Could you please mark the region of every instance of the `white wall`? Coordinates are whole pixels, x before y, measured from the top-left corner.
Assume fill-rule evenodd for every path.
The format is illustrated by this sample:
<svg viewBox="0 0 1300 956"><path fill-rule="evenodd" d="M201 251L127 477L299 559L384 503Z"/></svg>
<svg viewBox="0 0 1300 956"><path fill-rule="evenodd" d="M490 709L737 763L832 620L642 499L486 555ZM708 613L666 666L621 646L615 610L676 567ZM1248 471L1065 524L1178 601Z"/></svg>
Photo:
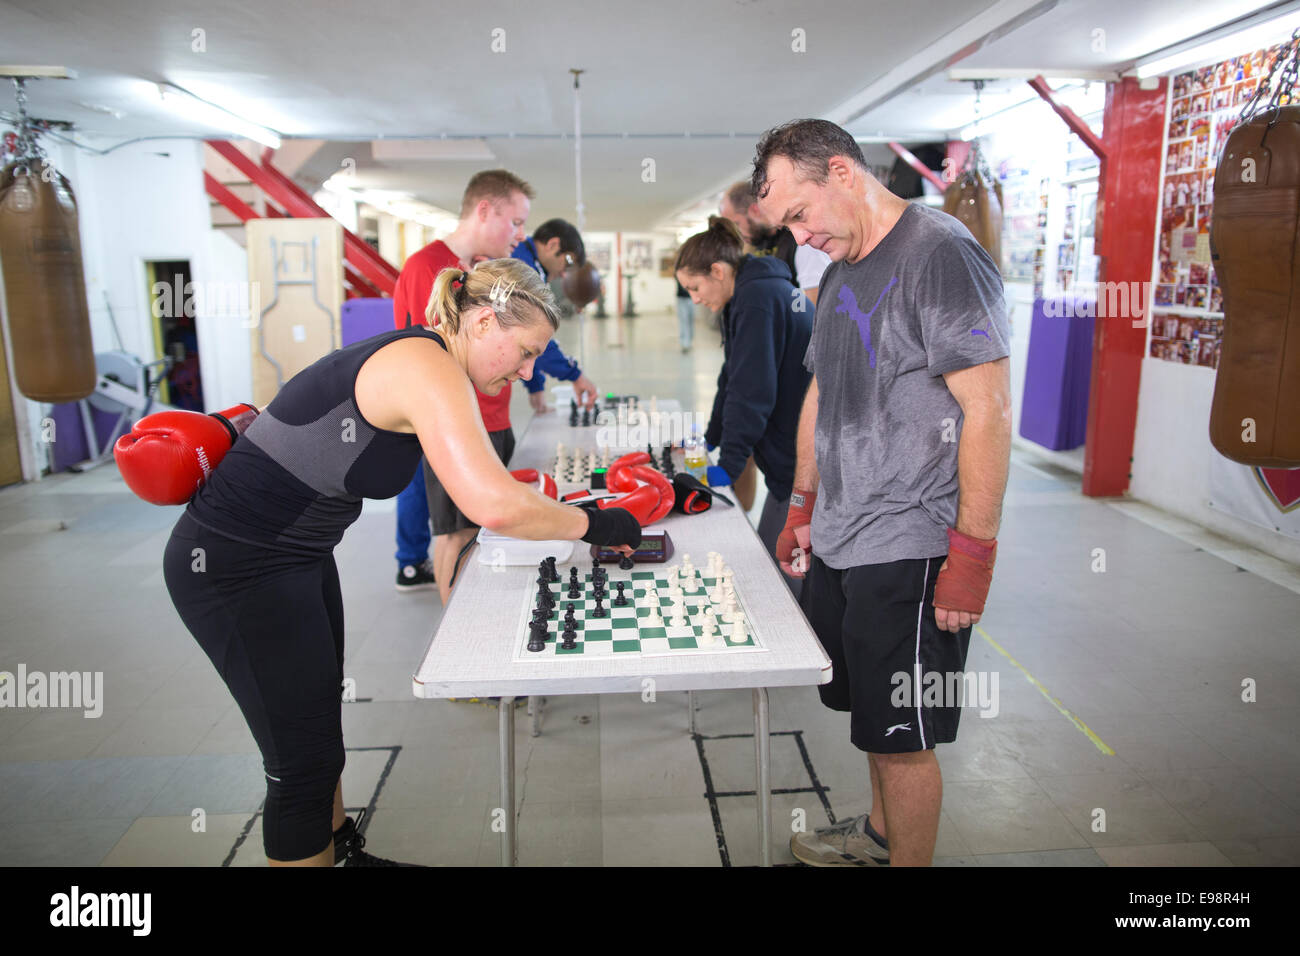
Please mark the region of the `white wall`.
<svg viewBox="0 0 1300 956"><path fill-rule="evenodd" d="M1217 454L1209 440L1208 426L1216 370L1206 367L1186 365L1147 357L1143 359L1130 495L1286 561L1300 564L1300 542L1240 520L1208 506L1210 461Z"/></svg>
<svg viewBox="0 0 1300 956"><path fill-rule="evenodd" d="M155 140L123 146L106 155L95 155L64 144L49 144L51 158L71 181L78 201L82 255L94 351L121 349L148 361L157 358L152 332L151 299L145 261L165 259L189 260L194 282L234 289L248 282L246 255L234 241L211 227L208 197L203 187L203 145L196 140ZM243 319L216 317L203 311L201 295L196 320L204 394L208 410L217 410L247 398L250 382L248 332ZM26 407L39 467L46 465L46 446L39 442L39 422L46 408L29 401ZM117 330L115 336L108 312L110 303Z"/></svg>

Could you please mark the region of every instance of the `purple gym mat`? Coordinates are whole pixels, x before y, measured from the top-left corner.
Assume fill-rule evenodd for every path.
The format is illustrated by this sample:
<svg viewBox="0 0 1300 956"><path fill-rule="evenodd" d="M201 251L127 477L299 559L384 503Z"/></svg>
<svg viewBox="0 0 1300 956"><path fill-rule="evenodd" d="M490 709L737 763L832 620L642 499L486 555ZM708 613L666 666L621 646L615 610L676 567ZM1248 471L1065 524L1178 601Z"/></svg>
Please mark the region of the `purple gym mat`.
<svg viewBox="0 0 1300 956"><path fill-rule="evenodd" d="M395 330L393 299L389 298L354 298L343 302L341 314L341 330L342 346L347 346L380 333Z"/></svg>
<svg viewBox="0 0 1300 956"><path fill-rule="evenodd" d="M1033 306L1020 424L1020 435L1051 450L1067 450L1085 443L1092 357L1093 316L1081 314L1083 300L1076 296L1062 296L1051 300L1037 299ZM1052 316L1047 315L1050 300Z"/></svg>

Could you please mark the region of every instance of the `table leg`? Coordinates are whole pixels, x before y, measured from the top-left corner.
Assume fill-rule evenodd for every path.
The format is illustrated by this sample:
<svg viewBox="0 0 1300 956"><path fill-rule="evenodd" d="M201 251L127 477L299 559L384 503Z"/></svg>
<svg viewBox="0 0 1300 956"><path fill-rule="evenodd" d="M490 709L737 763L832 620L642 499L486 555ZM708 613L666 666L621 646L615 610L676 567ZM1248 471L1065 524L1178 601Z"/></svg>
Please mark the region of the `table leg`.
<svg viewBox="0 0 1300 956"><path fill-rule="evenodd" d="M539 737L541 732L541 726L542 714L546 700L544 696L533 696L529 695L527 708L531 723L531 737Z"/></svg>
<svg viewBox="0 0 1300 956"><path fill-rule="evenodd" d="M688 726L689 732L693 737L696 733L696 703L694 691L688 691Z"/></svg>
<svg viewBox="0 0 1300 956"><path fill-rule="evenodd" d="M515 801L515 776L514 697L501 697L498 704L499 712L500 792L501 806L505 814L505 831L502 835L501 866L514 867L517 862L516 816Z"/></svg>
<svg viewBox="0 0 1300 956"><path fill-rule="evenodd" d="M770 758L769 717L768 698L766 688L754 688L753 693L757 786L758 835L761 866L768 867L772 866L770 833L771 813Z"/></svg>

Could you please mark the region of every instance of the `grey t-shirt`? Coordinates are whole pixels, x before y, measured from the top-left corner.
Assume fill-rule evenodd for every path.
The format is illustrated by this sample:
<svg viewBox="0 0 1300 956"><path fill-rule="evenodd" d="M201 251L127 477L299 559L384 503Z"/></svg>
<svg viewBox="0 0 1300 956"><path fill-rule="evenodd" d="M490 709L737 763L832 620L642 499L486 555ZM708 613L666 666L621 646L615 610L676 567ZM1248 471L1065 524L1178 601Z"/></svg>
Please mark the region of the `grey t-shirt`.
<svg viewBox="0 0 1300 956"><path fill-rule="evenodd" d="M820 393L814 445L821 482L810 531L813 551L833 569L944 555L948 549L946 529L956 523L958 489L957 452L963 415L941 375L1008 356L1009 331L999 268L959 221L937 210L912 203L873 251L858 263L835 262L824 273L805 365L815 375Z"/></svg>

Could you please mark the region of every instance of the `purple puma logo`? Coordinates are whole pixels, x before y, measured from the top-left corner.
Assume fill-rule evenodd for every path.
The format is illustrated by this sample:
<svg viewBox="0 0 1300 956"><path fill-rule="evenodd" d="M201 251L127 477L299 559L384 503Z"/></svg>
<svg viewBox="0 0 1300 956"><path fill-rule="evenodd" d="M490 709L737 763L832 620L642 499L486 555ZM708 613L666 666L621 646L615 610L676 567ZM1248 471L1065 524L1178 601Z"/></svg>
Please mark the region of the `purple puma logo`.
<svg viewBox="0 0 1300 956"><path fill-rule="evenodd" d="M877 299L870 312L864 314L858 305L855 294L847 284L840 287L838 295L839 303L835 309L836 313L847 314L857 325L861 339L868 353L870 367L874 369L876 365L876 354L872 344L870 324L870 319L878 307L885 294L897 284L897 278L893 277Z"/></svg>

